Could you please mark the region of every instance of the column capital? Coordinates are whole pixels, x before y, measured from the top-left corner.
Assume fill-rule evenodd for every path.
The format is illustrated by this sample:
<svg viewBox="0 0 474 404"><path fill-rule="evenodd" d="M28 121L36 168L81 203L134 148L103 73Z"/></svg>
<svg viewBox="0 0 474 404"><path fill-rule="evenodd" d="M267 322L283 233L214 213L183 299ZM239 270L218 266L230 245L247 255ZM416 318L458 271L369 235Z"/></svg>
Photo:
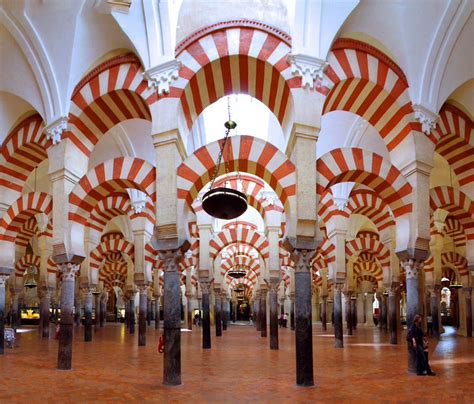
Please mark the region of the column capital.
<svg viewBox="0 0 474 404"><path fill-rule="evenodd" d="M52 141L53 145L57 144L61 141L62 133L68 129L68 117L60 117L45 127L44 130L47 139Z"/></svg>
<svg viewBox="0 0 474 404"><path fill-rule="evenodd" d="M80 264L72 263L73 262L69 262L65 263L57 264L59 272L63 275L62 276L63 282L67 281L71 281L74 280L76 275L80 268Z"/></svg>
<svg viewBox="0 0 474 404"><path fill-rule="evenodd" d="M148 87L154 87L157 91L158 95L161 96L169 93L170 89L170 85L179 78L179 71L181 68L181 62L175 59L173 59L150 68L143 73L144 78L148 81Z"/></svg>
<svg viewBox="0 0 474 404"><path fill-rule="evenodd" d="M439 115L435 113L423 106L419 104L413 104L413 109L415 113L415 118L421 123L422 127L422 132L427 135L430 135L432 130L436 128L436 125L439 118Z"/></svg>
<svg viewBox="0 0 474 404"><path fill-rule="evenodd" d="M5 287L6 281L8 280L9 276L9 275L4 274L0 274L0 287Z"/></svg>
<svg viewBox="0 0 474 404"><path fill-rule="evenodd" d="M270 278L269 282L268 280L267 283L267 284L269 291L274 292L278 292L281 281L281 279L277 278Z"/></svg>
<svg viewBox="0 0 474 404"><path fill-rule="evenodd" d="M289 54L286 61L291 65L291 71L294 76L302 77L302 88L309 89L314 89L316 80L322 81L324 78L324 72L328 65L326 61L313 56L302 54Z"/></svg>
<svg viewBox="0 0 474 404"><path fill-rule="evenodd" d="M200 280L199 282L201 290L201 292L205 294L209 294L210 288L210 286L211 282L206 280L207 281L202 281Z"/></svg>

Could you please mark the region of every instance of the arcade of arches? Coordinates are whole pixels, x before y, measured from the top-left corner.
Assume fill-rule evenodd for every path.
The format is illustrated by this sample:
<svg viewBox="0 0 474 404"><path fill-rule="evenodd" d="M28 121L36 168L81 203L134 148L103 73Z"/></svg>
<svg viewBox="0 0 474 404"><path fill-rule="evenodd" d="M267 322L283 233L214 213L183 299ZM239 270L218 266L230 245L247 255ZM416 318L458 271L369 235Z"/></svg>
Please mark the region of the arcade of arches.
<svg viewBox="0 0 474 404"><path fill-rule="evenodd" d="M301 399L328 387L323 363L333 362L327 371L337 374L343 367L349 380L369 366L400 369L400 377L382 372L386 377L408 385L406 371L413 371L413 358L404 336L416 313L423 315L423 327L430 330L432 362L444 365L461 393L473 388L474 180L474 104L473 5L469 0L386 1L274 0L230 1L170 0L69 0L48 2L5 0L0 3L0 370L3 375L26 372L25 363L39 361L49 369L78 371L77 380L87 380L87 358L103 358L127 367L127 352L137 360L156 361L160 374L146 375L151 385L178 385L199 390L199 367L212 363L215 384L224 383L219 376L238 384L239 369L219 368L219 361L236 366L247 358L270 358L277 379L266 380L263 370L260 382L283 385ZM200 204L215 174L216 181L246 193L249 207L241 217L228 221L212 218ZM237 125L223 151L224 164L215 169L229 111ZM11 328L16 331L15 349L3 334ZM253 397L258 400L258 384L249 384ZM37 368L34 377L36 383L46 376ZM155 351L161 334L163 355ZM77 395L76 400L108 399ZM232 398L221 394L216 401Z"/></svg>

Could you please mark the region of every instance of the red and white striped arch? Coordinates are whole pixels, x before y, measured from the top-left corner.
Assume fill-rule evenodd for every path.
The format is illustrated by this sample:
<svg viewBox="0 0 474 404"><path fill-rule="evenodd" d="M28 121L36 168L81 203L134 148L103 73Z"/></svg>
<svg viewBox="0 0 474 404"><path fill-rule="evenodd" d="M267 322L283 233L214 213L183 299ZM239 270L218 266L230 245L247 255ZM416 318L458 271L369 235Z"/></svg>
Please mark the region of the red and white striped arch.
<svg viewBox="0 0 474 404"><path fill-rule="evenodd" d="M358 237L353 240L346 242L346 259L349 259L353 256L359 256L360 253L365 252L369 252L377 257L380 263L383 268L388 270L390 267L390 252L385 245L378 240L372 237Z"/></svg>
<svg viewBox="0 0 474 404"><path fill-rule="evenodd" d="M23 195L17 199L3 215L0 221L0 240L5 240L10 242L14 242L17 235L21 230L22 226L33 216L37 213L44 213L50 217L52 209L52 199L50 195L42 192L32 192Z"/></svg>
<svg viewBox="0 0 474 404"><path fill-rule="evenodd" d="M330 240L327 236L323 240L319 249L319 253L323 258L325 260L326 266L330 263L336 262L335 261L335 246Z"/></svg>
<svg viewBox="0 0 474 404"><path fill-rule="evenodd" d="M391 226L395 225L395 221L391 218L387 204L374 192L369 190L356 190L351 192L346 209L351 214L359 214L368 217L374 224L379 232L380 232Z"/></svg>
<svg viewBox="0 0 474 404"><path fill-rule="evenodd" d="M41 260L39 256L32 254L27 254L18 260L15 266L15 273L16 277L22 277L27 269L29 268L27 267L34 265L37 269L39 273L39 268Z"/></svg>
<svg viewBox="0 0 474 404"><path fill-rule="evenodd" d="M221 275L225 276L229 270L235 267L235 266L244 268L248 271L251 271L245 276L252 277L258 277L260 274L260 270L261 268L259 260L253 258L249 256L242 255L238 255L238 256L231 258L224 259L221 263Z"/></svg>
<svg viewBox="0 0 474 404"><path fill-rule="evenodd" d="M451 251L452 252L446 252L442 253L441 258L442 265L446 265L451 264L457 269L461 277L467 276L469 275L468 262L466 258L459 254L455 252Z"/></svg>
<svg viewBox="0 0 474 404"><path fill-rule="evenodd" d="M317 187L317 192L320 195L331 186L337 183L346 182L355 182L366 186L374 191L390 206L395 217L398 217L412 211L411 192L413 191L411 186L397 168L392 165L379 155L359 148L342 148L335 149L321 156L317 161L317 171L319 174L319 181Z"/></svg>
<svg viewBox="0 0 474 404"><path fill-rule="evenodd" d="M466 236L463 228L460 222L449 214L445 221L445 226L444 230L446 235L450 236L453 240L455 247L460 248L464 247L466 244Z"/></svg>
<svg viewBox="0 0 474 404"><path fill-rule="evenodd" d="M209 247L210 257L214 260L221 250L226 247L237 242L250 245L259 252L263 259L267 259L269 256L269 244L266 237L252 230L241 228L235 229L226 229L216 234L209 243Z"/></svg>
<svg viewBox="0 0 474 404"><path fill-rule="evenodd" d="M300 87L301 78L293 76L286 58L291 50L289 39L277 34L274 28L261 23L245 24L245 21L235 21L216 25L212 28L195 34L186 39L177 49L177 58L182 64L178 80L174 82L170 91L170 96L180 98L182 108L187 127L191 128L195 120L206 107L225 95L243 93L251 95L265 104L275 115L281 124L288 116L291 109L291 88Z"/></svg>
<svg viewBox="0 0 474 404"><path fill-rule="evenodd" d="M323 109L323 114L337 110L342 110L354 113L364 118L375 127L383 139L389 151L394 150L408 135L412 131L420 131L420 125L414 118L414 113L409 94L407 80L401 69L389 58L379 50L363 42L351 39L343 38L336 40L328 57L329 67L325 73L330 83L330 91L326 99Z"/></svg>
<svg viewBox="0 0 474 404"><path fill-rule="evenodd" d="M116 286L122 289L125 285L127 274L127 264L123 261L115 261L111 262L108 262L101 267L99 273L99 281L103 281L105 289L109 290Z"/></svg>
<svg viewBox="0 0 474 404"><path fill-rule="evenodd" d="M323 223L328 223L331 218L335 216L349 217L349 213L345 210L340 210L334 203L333 196L332 192L330 188L323 191L319 202L318 211L318 215Z"/></svg>
<svg viewBox="0 0 474 404"><path fill-rule="evenodd" d="M126 193L118 193L100 200L92 210L90 216L87 226L101 233L105 227L107 223L115 217L123 215L129 215L132 208L131 209L130 199Z"/></svg>
<svg viewBox="0 0 474 404"><path fill-rule="evenodd" d="M378 234L375 232L368 230L362 230L358 232L356 236L358 238L372 238L379 241L380 239L379 234Z"/></svg>
<svg viewBox="0 0 474 404"><path fill-rule="evenodd" d="M15 245L23 251L31 242L32 237L36 234L38 229L37 222L35 217L31 217L25 222L18 233L15 241Z"/></svg>
<svg viewBox="0 0 474 404"><path fill-rule="evenodd" d="M89 156L100 136L104 134L115 125L125 120L136 118L151 120L151 116L147 103L153 102L156 97L153 90L148 88L147 82L143 78L143 70L137 57L132 54L118 56L101 64L91 71L76 87L72 95L70 112L68 118L71 131L66 132L64 137L69 138L84 155Z"/></svg>
<svg viewBox="0 0 474 404"><path fill-rule="evenodd" d="M155 168L150 164L144 160L138 158L126 157L119 157L100 164L89 171L79 182L74 188L69 197L71 208L69 215L69 219L80 224L86 225L91 212L101 199L119 192L123 192L127 188L131 188L138 189L144 192L155 202L155 185L156 175Z"/></svg>
<svg viewBox="0 0 474 404"><path fill-rule="evenodd" d="M468 240L474 240L474 203L461 191L452 187L446 186L438 186L430 190L430 206L432 213L437 209L442 209L446 210L456 219L460 222L464 230Z"/></svg>
<svg viewBox="0 0 474 404"><path fill-rule="evenodd" d="M358 277L357 278L357 283L359 284L363 282L363 281L367 281L371 283L373 286L375 291L378 285L378 281L376 277L372 275L363 275Z"/></svg>
<svg viewBox="0 0 474 404"><path fill-rule="evenodd" d="M245 277L237 279L235 278L234 278L230 281L229 286L232 288L234 288L240 285L243 285L251 290L253 290L256 281L252 281L251 279Z"/></svg>
<svg viewBox="0 0 474 404"><path fill-rule="evenodd" d="M250 136L233 136L228 139L224 153L224 160L230 155L230 161L226 161L230 171L247 172L265 180L276 193L286 210L289 211L290 199L294 198L296 191L296 176L295 167L285 154L280 151L274 146L261 139ZM185 199L190 208L200 190L210 181L214 171L221 145L221 141L216 141L198 149L178 167L178 198ZM225 165L221 164L218 176L225 174Z"/></svg>
<svg viewBox="0 0 474 404"><path fill-rule="evenodd" d="M39 114L34 114L21 121L8 135L1 146L0 151L0 187L4 187L17 192L22 192L25 182L30 174L40 163L48 158L47 153L47 149L52 145L51 141L47 140L46 136L43 132L44 127L43 120Z"/></svg>
<svg viewBox="0 0 474 404"><path fill-rule="evenodd" d="M430 138L436 145L435 151L446 159L453 169L458 179L460 186L468 184L474 181L474 126L473 122L468 115L456 107L446 102L440 110L440 117L434 130Z"/></svg>
<svg viewBox="0 0 474 404"><path fill-rule="evenodd" d="M90 267L98 269L108 254L112 252L119 252L130 257L132 260L134 253L134 245L128 241L121 238L114 238L101 242L90 254Z"/></svg>

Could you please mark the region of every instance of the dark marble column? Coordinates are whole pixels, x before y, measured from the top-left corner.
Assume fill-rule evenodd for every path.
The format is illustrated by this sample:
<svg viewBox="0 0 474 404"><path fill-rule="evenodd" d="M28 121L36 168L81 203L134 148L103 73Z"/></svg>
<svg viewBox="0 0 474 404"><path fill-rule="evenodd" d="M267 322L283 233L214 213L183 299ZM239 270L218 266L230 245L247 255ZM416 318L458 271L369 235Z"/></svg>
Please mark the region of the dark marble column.
<svg viewBox="0 0 474 404"><path fill-rule="evenodd" d="M155 329L157 330L159 329L160 317L160 296L156 296L155 305Z"/></svg>
<svg viewBox="0 0 474 404"><path fill-rule="evenodd" d="M183 256L179 250L169 250L164 252L160 252L160 258L164 263L164 345L163 383L166 385L181 385L181 291L180 284L179 259Z"/></svg>
<svg viewBox="0 0 474 404"><path fill-rule="evenodd" d="M202 336L202 345L203 349L211 349L211 338L210 315L210 309L209 290L210 286L209 282L205 281L200 281L201 288L202 294Z"/></svg>
<svg viewBox="0 0 474 404"><path fill-rule="evenodd" d="M129 307L129 317L130 315L129 324L129 333L131 334L135 334L136 315L135 314L135 292L131 292L130 294Z"/></svg>
<svg viewBox="0 0 474 404"><path fill-rule="evenodd" d="M50 313L49 308L50 310L50 304L51 292L49 288L43 286L40 290L40 324L41 334L43 338L49 338L49 333Z"/></svg>
<svg viewBox="0 0 474 404"><path fill-rule="evenodd" d="M128 298L125 296L124 295L124 300L125 318L125 324L126 328L129 328L130 320L130 316L129 307L130 307Z"/></svg>
<svg viewBox="0 0 474 404"><path fill-rule="evenodd" d="M420 314L419 297L418 267L417 263L413 260L410 259L402 263L405 269L406 275L406 279L407 301L406 306L407 328L410 328L413 322L413 319L416 314Z"/></svg>
<svg viewBox="0 0 474 404"><path fill-rule="evenodd" d="M92 292L90 288L83 288L84 298L84 312L85 316L84 325L84 342L88 342L92 341L92 315L93 297Z"/></svg>
<svg viewBox="0 0 474 404"><path fill-rule="evenodd" d="M222 307L221 302L220 289L215 289L214 291L215 293L214 298L215 296L214 311L215 331L215 335L218 337L222 336Z"/></svg>
<svg viewBox="0 0 474 404"><path fill-rule="evenodd" d="M138 346L146 346L146 322L148 301L147 294L147 285L142 284L138 286L139 288L139 327Z"/></svg>
<svg viewBox="0 0 474 404"><path fill-rule="evenodd" d="M227 302L227 297L224 293L221 297L222 317L222 329L223 331L227 330L228 319Z"/></svg>
<svg viewBox="0 0 474 404"><path fill-rule="evenodd" d="M397 315L397 306L399 305L398 296L398 287L396 285L389 287L388 294L388 318L390 334L390 344L397 344L397 330L398 326Z"/></svg>
<svg viewBox="0 0 474 404"><path fill-rule="evenodd" d="M439 314L440 292L440 286L436 285L430 292L430 308L432 320L432 333L434 337L439 338L440 334Z"/></svg>
<svg viewBox="0 0 474 404"><path fill-rule="evenodd" d="M326 331L327 329L327 296L322 296L321 310L321 314L322 330Z"/></svg>
<svg viewBox="0 0 474 404"><path fill-rule="evenodd" d="M260 315L261 327L260 329L261 333L261 337L267 337L267 306L266 302L267 298L267 291L266 286L262 285L261 288L260 303L259 308L260 306Z"/></svg>
<svg viewBox="0 0 474 404"><path fill-rule="evenodd" d="M304 250L295 250L294 254L294 258L296 266L295 273L295 302L294 306L295 310L295 333L296 355L296 381L299 386L314 386L313 365L312 323L312 288L310 268L310 262L314 253Z"/></svg>
<svg viewBox="0 0 474 404"><path fill-rule="evenodd" d="M471 288L467 287L469 288L463 288L463 292L465 300L465 304L466 324L466 336L468 337L472 337L472 305Z"/></svg>
<svg viewBox="0 0 474 404"><path fill-rule="evenodd" d="M342 292L343 284L334 284L333 315L334 321L335 343L335 348L343 348L343 330L342 307Z"/></svg>
<svg viewBox="0 0 474 404"><path fill-rule="evenodd" d="M280 283L280 279L271 279L269 283L269 294L270 316L270 349L275 350L279 349L278 326L278 288Z"/></svg>
<svg viewBox="0 0 474 404"><path fill-rule="evenodd" d="M260 291L257 291L256 293L254 305L255 311L255 315L256 331L261 331L261 320L260 301L261 297L260 295Z"/></svg>
<svg viewBox="0 0 474 404"><path fill-rule="evenodd" d="M147 304L147 317L146 315L147 321L147 325L150 326L151 326L151 323L153 315L153 311L152 300L148 299Z"/></svg>
<svg viewBox="0 0 474 404"><path fill-rule="evenodd" d="M387 320L387 305L388 293L384 292L381 299L380 318L381 324L380 328L386 331L387 331L388 327Z"/></svg>
<svg viewBox="0 0 474 404"><path fill-rule="evenodd" d="M0 274L0 275L0 355L5 353L4 352L4 333L5 313L6 290L5 284L9 276L10 275Z"/></svg>
<svg viewBox="0 0 474 404"><path fill-rule="evenodd" d="M352 297L351 295L351 308L352 322L352 326L353 330L356 330L357 328L358 317L357 316L357 299L354 294Z"/></svg>
<svg viewBox="0 0 474 404"><path fill-rule="evenodd" d="M290 328L293 332L295 329L295 296L293 292L291 295L290 293Z"/></svg>
<svg viewBox="0 0 474 404"><path fill-rule="evenodd" d="M101 319L100 297L100 295L101 293L99 291L95 291L94 294L95 300L94 298L95 310L95 325L94 323L95 328L95 332L97 332L99 330Z"/></svg>
<svg viewBox="0 0 474 404"><path fill-rule="evenodd" d="M104 291L101 297L100 304L101 317L100 315L100 327L104 327L105 326L106 318L106 302L107 296Z"/></svg>
<svg viewBox="0 0 474 404"><path fill-rule="evenodd" d="M11 317L11 327L16 331L17 328L19 324L19 314L18 316L19 310L19 305L18 298L19 300L18 292L13 290L12 291L12 296Z"/></svg>
<svg viewBox="0 0 474 404"><path fill-rule="evenodd" d="M345 295L345 307L347 335L352 335L353 333L352 320L352 312L351 297L352 293L348 291Z"/></svg>
<svg viewBox="0 0 474 404"><path fill-rule="evenodd" d="M191 293L187 292L186 291L187 307L187 329L192 330L193 326L193 311L191 303L191 299L192 297Z"/></svg>
<svg viewBox="0 0 474 404"><path fill-rule="evenodd" d="M57 368L60 370L67 370L71 369L72 363L73 325L73 311L75 287L75 277L80 267L80 264L67 263L58 265L58 269L62 274L61 299L61 316L59 337L58 358Z"/></svg>

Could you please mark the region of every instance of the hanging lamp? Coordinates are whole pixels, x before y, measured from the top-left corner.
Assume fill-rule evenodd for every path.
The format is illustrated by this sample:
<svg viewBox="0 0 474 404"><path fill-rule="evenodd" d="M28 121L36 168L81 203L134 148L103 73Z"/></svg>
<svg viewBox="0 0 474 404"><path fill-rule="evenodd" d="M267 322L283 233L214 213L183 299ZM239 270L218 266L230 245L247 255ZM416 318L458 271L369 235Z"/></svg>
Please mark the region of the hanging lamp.
<svg viewBox="0 0 474 404"><path fill-rule="evenodd" d="M231 130L236 129L237 123L231 119L230 112L230 102L228 98L228 120L224 125L226 129L225 135L220 149L213 176L211 182L210 189L202 196L202 206L205 212L211 216L220 219L228 220L236 218L243 214L247 209L247 197L244 193L232 188L226 186L227 182L226 180L223 186L214 188L214 184L218 175L224 152L228 139ZM226 175L228 175L228 161L224 160ZM227 148L229 153L229 148Z"/></svg>
<svg viewBox="0 0 474 404"><path fill-rule="evenodd" d="M37 282L35 278L35 276L37 272L36 267L32 266L30 266L27 270L27 274L26 274L24 282L24 286L27 288L33 288L37 287Z"/></svg>

